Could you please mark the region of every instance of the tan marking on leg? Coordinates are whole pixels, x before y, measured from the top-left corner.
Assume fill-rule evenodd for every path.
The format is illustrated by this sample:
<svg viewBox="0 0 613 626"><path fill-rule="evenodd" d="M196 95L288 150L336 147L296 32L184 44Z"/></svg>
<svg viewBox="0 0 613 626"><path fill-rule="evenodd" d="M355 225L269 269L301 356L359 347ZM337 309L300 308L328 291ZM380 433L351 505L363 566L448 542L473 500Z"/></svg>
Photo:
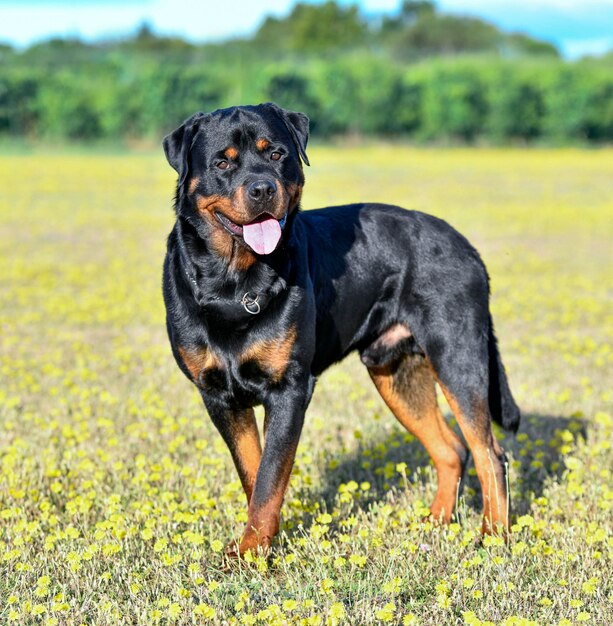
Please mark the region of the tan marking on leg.
<svg viewBox="0 0 613 626"><path fill-rule="evenodd" d="M509 503L506 480L506 470L501 460L502 450L495 438L492 431L488 407L474 407L474 417L471 419L467 417L452 393L439 381L442 390L454 414L473 456L475 467L482 491L483 505L483 516L482 533L487 534L500 533L505 534L509 527Z"/></svg>
<svg viewBox="0 0 613 626"><path fill-rule="evenodd" d="M291 474L294 462L296 447L288 452L279 476L276 488L267 501L257 506L251 501L249 508L248 520L239 547L240 556L249 550L255 550L260 549L266 551L271 545L273 539L279 531L280 523L280 511Z"/></svg>
<svg viewBox="0 0 613 626"><path fill-rule="evenodd" d="M233 434L237 467L248 505L250 501L261 459L262 451L259 433L253 408L242 410L242 419L238 422L238 426Z"/></svg>
<svg viewBox="0 0 613 626"><path fill-rule="evenodd" d="M420 366L406 375L412 377L410 387L405 390L398 388L398 383L390 366L379 368L370 368L369 373L383 399L400 423L420 441L434 462L438 480L438 486L435 498L430 508L432 517L446 523L450 521L455 506L459 484L463 473L466 451L464 445L446 423L438 406L432 374L426 366Z"/></svg>
<svg viewBox="0 0 613 626"><path fill-rule="evenodd" d="M209 349L205 347L195 348L178 347L178 351L180 356L191 375L193 382L198 383L202 372L209 369L220 368L220 363L216 355Z"/></svg>
<svg viewBox="0 0 613 626"><path fill-rule="evenodd" d="M258 341L250 345L240 357L241 364L250 361L255 361L259 367L270 374L274 382L279 382L283 376L287 368L291 354L296 338L296 328L294 324L284 336Z"/></svg>
<svg viewBox="0 0 613 626"><path fill-rule="evenodd" d="M407 326L403 324L398 323L393 325L379 338L384 344L392 346L404 339L411 337L412 335L410 331Z"/></svg>
<svg viewBox="0 0 613 626"><path fill-rule="evenodd" d="M404 324L396 323L390 327L376 339L373 345L375 349L379 347L391 348L392 347L404 339L412 337L412 334L408 327Z"/></svg>

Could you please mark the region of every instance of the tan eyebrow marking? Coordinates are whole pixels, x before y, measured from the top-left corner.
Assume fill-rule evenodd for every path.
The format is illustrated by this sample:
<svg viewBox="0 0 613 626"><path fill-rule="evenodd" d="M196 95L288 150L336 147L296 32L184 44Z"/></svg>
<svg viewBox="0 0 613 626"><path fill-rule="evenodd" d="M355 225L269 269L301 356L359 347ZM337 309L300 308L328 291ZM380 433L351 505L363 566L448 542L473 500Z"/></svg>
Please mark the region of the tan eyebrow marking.
<svg viewBox="0 0 613 626"><path fill-rule="evenodd" d="M230 159L235 160L238 156L239 153L237 148L233 147L229 147L225 149L224 154L228 159Z"/></svg>
<svg viewBox="0 0 613 626"><path fill-rule="evenodd" d="M267 139L263 138L261 138L256 141L256 147L259 151L263 151L269 147L270 143Z"/></svg>

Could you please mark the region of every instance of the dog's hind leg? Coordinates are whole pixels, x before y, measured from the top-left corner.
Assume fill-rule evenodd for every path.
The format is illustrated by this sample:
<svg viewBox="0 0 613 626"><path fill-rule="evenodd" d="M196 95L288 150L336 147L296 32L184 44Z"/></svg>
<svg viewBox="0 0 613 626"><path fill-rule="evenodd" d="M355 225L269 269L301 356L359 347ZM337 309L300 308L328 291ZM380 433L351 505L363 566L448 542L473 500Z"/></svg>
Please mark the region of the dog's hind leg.
<svg viewBox="0 0 613 626"><path fill-rule="evenodd" d="M472 402L462 401L448 386L440 382L442 390L454 414L473 456L475 467L482 491L483 505L483 513L482 534L500 533L505 534L509 526L509 513L510 503L507 486L507 462L506 455L493 434L487 396L480 400L475 398Z"/></svg>
<svg viewBox="0 0 613 626"><path fill-rule="evenodd" d="M466 447L447 424L439 408L436 397L435 379L432 371L423 355L406 355L391 363L378 367L369 367L369 373L380 394L399 422L422 443L433 460L437 474L438 486L435 498L430 508L432 517L436 520L448 523L451 519L468 454Z"/></svg>
<svg viewBox="0 0 613 626"><path fill-rule="evenodd" d="M509 522L509 500L507 488L507 461L504 453L493 433L488 394L488 359L487 346L478 335L465 334L456 336L453 349L449 349L441 343L442 348L434 351L430 345L430 361L437 380L454 414L473 457L475 467L482 491L483 503L483 519L482 532L487 534L496 533L507 533Z"/></svg>

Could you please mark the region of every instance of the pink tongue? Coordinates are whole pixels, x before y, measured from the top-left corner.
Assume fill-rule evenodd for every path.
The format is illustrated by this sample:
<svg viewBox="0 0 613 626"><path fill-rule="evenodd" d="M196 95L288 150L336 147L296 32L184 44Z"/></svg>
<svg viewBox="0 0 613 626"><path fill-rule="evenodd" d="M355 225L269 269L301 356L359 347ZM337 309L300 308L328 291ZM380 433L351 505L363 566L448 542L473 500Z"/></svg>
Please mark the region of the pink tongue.
<svg viewBox="0 0 613 626"><path fill-rule="evenodd" d="M281 228L278 221L273 218L269 218L262 221L250 224L243 225L243 237L246 243L258 254L268 254L274 251L281 237Z"/></svg>

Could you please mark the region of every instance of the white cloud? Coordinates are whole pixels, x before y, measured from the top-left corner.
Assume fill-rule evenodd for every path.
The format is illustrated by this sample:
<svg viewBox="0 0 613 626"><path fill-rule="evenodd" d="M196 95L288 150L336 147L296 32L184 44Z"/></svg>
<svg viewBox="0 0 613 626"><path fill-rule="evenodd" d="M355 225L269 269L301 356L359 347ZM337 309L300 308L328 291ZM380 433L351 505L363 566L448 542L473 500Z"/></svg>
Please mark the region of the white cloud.
<svg viewBox="0 0 613 626"><path fill-rule="evenodd" d="M185 35L195 40L221 39L233 35L240 35L253 32L263 19L265 15L274 14L283 14L289 10L290 0L262 0L258 2L252 2L246 0L227 2L191 2L187 0L155 0L151 9L151 21L160 32L172 32Z"/></svg>
<svg viewBox="0 0 613 626"><path fill-rule="evenodd" d="M485 10L490 13L498 9L505 9L514 8L517 10L524 9L535 10L554 9L560 11L584 14L589 11L595 11L601 8L613 8L613 0L491 0L487 1L481 0L441 0L437 4L443 8L452 9L456 11L462 10L479 12Z"/></svg>
<svg viewBox="0 0 613 626"><path fill-rule="evenodd" d="M291 4L291 0L263 0L257 3L246 0L234 0L230 3L202 1L194 2L187 0L155 0L148 2L119 4L115 3L61 4L5 2L0 3L0 40L7 40L24 46L34 40L57 36L76 35L88 38L97 38L109 35L130 33L145 20L151 22L160 32L180 34L196 40L215 39L252 32L265 14L286 12Z"/></svg>
<svg viewBox="0 0 613 626"><path fill-rule="evenodd" d="M564 52L567 57L573 59L588 55L598 56L610 50L613 50L613 36L609 37L590 39L562 39L561 46Z"/></svg>
<svg viewBox="0 0 613 626"><path fill-rule="evenodd" d="M0 40L8 40L18 44L27 44L33 41L54 36L72 36L97 37L111 33L124 33L130 31L142 19L143 7L128 4L102 8L97 6L38 5L2 4L0 8Z"/></svg>
<svg viewBox="0 0 613 626"><path fill-rule="evenodd" d="M0 40L24 46L34 41L56 36L78 36L88 39L130 34L145 20L151 23L158 32L183 36L195 41L214 40L252 33L267 14L285 15L289 12L296 0L233 0L225 2L209 0L127 0L123 1L95 0L87 2L68 0L25 2L17 0L0 0ZM613 0L438 0L437 4L442 10L478 15L493 21L504 29L525 31L535 36L559 43L568 56L576 56L582 48L594 51L607 48L613 28ZM359 3L366 12L390 11L398 8L402 0L363 0ZM356 0L340 0L346 5Z"/></svg>

